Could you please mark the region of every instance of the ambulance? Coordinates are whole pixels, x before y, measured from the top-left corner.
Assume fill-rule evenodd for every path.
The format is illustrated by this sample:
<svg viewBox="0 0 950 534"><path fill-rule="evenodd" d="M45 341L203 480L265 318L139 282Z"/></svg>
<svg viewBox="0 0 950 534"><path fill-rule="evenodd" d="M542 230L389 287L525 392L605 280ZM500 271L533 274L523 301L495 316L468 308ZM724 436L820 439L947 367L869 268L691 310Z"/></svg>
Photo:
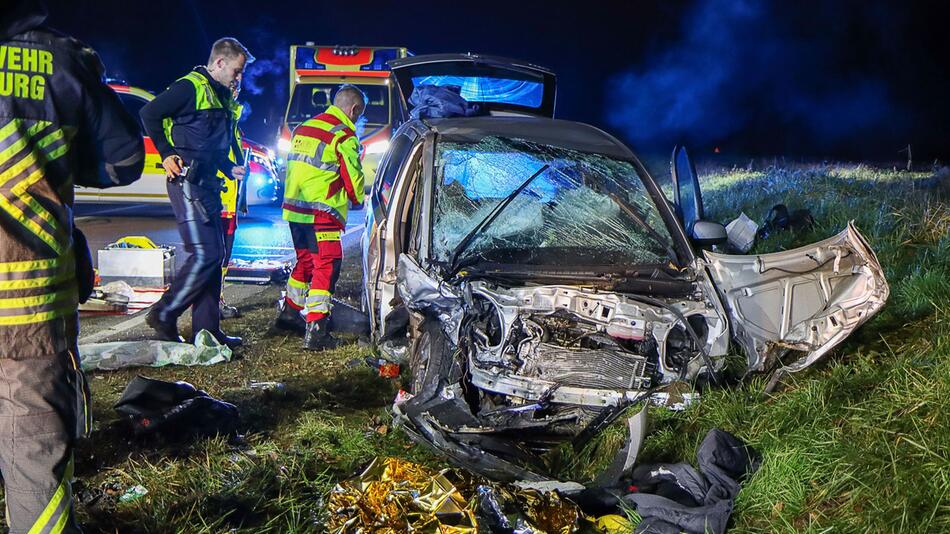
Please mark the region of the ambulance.
<svg viewBox="0 0 950 534"><path fill-rule="evenodd" d="M357 124L357 134L363 147L363 167L365 175L365 185L368 190L372 184L378 163L387 149L394 126L402 121L400 100L393 85L387 62L413 55L404 47L364 47L324 46L308 43L304 45L292 45L290 49L290 81L288 105L277 143L279 161L285 161L290 148L293 129L303 122L321 113L331 104L336 89L342 84L352 84L361 89L367 96L368 104L363 116Z"/></svg>
<svg viewBox="0 0 950 534"><path fill-rule="evenodd" d="M166 188L167 182L162 165L161 158L153 142L142 127L142 131L146 153L145 163L142 176L136 181L129 185L102 190L94 188L76 187L75 194L76 202L93 203L138 203L165 204L169 203ZM249 205L271 204L277 201L282 194L280 180L273 160L274 156L273 151L255 142L244 138L242 143L245 149L250 149L250 156L248 164L247 200ZM156 97L150 91L116 80L110 80L108 84L116 93L127 111L135 117L141 126L139 112L144 105Z"/></svg>

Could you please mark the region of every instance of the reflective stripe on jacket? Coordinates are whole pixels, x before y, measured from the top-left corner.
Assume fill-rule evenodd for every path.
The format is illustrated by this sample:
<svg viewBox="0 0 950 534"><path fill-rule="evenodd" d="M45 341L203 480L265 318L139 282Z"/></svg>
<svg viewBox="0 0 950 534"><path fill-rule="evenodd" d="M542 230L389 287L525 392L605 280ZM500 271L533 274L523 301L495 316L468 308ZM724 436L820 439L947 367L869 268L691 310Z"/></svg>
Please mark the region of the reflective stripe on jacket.
<svg viewBox="0 0 950 534"><path fill-rule="evenodd" d="M77 316L78 290L72 209L75 185L102 187L125 185L140 177L144 160L144 148L136 121L123 108L114 92L100 81L97 65L101 65L95 53L79 42L40 28L0 40L0 54L9 72L0 72L0 358L51 358L75 347L78 330Z"/></svg>
<svg viewBox="0 0 950 534"><path fill-rule="evenodd" d="M364 178L359 156L361 149L352 121L337 107L331 105L326 112L308 120L294 130L291 150L287 157L287 171L283 207L283 218L290 222L313 223L316 214L321 213L328 215L340 225L345 227L349 203L356 205L362 204L364 193Z"/></svg>

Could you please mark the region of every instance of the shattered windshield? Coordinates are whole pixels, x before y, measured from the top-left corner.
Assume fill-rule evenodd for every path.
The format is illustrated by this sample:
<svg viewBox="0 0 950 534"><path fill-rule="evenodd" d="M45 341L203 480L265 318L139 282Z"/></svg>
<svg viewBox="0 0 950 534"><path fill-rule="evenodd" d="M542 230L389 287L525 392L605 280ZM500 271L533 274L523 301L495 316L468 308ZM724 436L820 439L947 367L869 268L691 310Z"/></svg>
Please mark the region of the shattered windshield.
<svg viewBox="0 0 950 534"><path fill-rule="evenodd" d="M487 137L477 142L440 142L436 159L436 187L432 231L432 256L435 261L451 262L453 252L463 238L488 216L491 211L544 165L550 166L531 181L496 218L466 246L459 259L517 264L563 266L649 265L676 262L672 239L656 207L632 164L604 156L510 138Z"/></svg>

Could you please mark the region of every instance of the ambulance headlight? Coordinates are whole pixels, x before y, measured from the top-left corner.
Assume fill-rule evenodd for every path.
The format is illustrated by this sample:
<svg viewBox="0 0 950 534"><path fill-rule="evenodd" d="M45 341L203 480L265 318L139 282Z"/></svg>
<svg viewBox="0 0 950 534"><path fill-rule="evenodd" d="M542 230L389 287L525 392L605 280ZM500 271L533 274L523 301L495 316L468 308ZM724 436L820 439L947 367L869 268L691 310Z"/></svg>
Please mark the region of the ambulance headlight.
<svg viewBox="0 0 950 534"><path fill-rule="evenodd" d="M286 153L290 151L292 147L291 139L280 138L278 142L278 151L282 153Z"/></svg>
<svg viewBox="0 0 950 534"><path fill-rule="evenodd" d="M365 154L381 154L385 153L388 148L390 144L389 140L382 140L372 143L368 144L365 149Z"/></svg>

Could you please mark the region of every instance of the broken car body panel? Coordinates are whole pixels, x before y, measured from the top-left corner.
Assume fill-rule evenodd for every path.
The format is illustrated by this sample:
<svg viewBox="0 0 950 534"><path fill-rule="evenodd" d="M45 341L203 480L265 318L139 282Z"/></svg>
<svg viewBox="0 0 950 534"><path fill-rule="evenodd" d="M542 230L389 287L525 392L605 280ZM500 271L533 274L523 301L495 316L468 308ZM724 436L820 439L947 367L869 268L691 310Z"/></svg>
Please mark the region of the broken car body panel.
<svg viewBox="0 0 950 534"><path fill-rule="evenodd" d="M817 361L880 309L888 297L889 289L881 267L875 255L854 225L850 222L846 229L837 235L817 243L789 251L757 255L727 255L708 252L704 253L715 283L727 304L735 330L735 337L749 356L749 370L761 371L771 366L773 361L789 350L805 352L803 357L783 367L785 371L796 372Z"/></svg>

